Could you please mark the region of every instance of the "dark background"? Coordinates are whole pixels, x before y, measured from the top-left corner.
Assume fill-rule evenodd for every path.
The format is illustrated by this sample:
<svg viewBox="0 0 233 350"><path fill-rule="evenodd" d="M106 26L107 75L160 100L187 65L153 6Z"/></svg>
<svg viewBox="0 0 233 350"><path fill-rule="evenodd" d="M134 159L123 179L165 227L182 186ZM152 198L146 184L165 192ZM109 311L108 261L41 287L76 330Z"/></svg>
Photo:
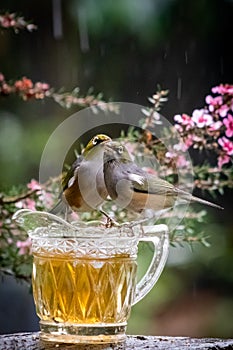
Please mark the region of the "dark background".
<svg viewBox="0 0 233 350"><path fill-rule="evenodd" d="M103 92L105 99L148 105L147 97L155 92L157 84L170 91L169 100L162 110L162 114L171 121L176 113L191 113L193 109L202 107L212 87L221 83L232 83L233 65L232 34L233 12L233 1L229 0L118 0L114 0L20 1L2 0L1 9L20 13L38 25L38 30L32 33L24 31L17 34L10 30L0 30L0 54L1 70L7 79L16 79L26 75L34 81L45 81L57 89L71 90L77 85L84 95L92 85L96 93ZM225 207L223 214L210 209L209 221L203 229L210 235L211 249L197 245L192 249L188 246L172 248L168 264L159 282L152 292L133 309L129 327L130 333L233 337L233 268L232 209L231 191L226 191L225 195L217 200ZM66 110L49 100L25 102L14 96L0 99L0 181L2 189L17 184L26 184L32 178L37 178L41 154L47 140L56 127L78 109ZM32 300L27 287L8 278L8 283L0 283L0 333L38 329L38 324L35 319ZM142 251L146 256L147 252L144 246ZM140 264L146 259L141 258Z"/></svg>

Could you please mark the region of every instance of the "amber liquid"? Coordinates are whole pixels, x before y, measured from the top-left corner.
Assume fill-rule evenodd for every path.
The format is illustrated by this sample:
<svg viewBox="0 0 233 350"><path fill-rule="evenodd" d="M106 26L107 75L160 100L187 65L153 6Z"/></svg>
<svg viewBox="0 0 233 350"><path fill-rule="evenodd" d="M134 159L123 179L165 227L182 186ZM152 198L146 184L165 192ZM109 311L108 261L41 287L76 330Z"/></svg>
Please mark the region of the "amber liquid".
<svg viewBox="0 0 233 350"><path fill-rule="evenodd" d="M135 260L127 256L123 255L115 256L111 258L101 259L84 257L80 258L75 258L68 254L60 254L57 256L49 252L48 254L34 255L33 278L33 292L37 313L41 320L50 322L75 324L124 323L128 319L133 299L136 280L136 272L137 266Z"/></svg>

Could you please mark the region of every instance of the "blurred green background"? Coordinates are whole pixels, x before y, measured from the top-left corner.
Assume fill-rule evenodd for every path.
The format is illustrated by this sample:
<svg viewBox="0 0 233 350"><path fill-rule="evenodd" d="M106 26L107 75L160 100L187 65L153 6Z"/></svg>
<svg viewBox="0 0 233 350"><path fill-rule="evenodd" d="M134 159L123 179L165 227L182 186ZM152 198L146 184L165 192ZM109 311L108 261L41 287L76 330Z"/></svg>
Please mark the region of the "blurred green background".
<svg viewBox="0 0 233 350"><path fill-rule="evenodd" d="M232 29L233 17L233 1L229 0L117 0L80 0L20 1L2 0L0 9L21 14L38 25L38 30L32 33L24 31L17 34L10 30L0 31L0 50L1 70L7 79L17 79L25 75L35 81L45 81L57 89L71 90L78 85L84 95L92 85L95 92L103 92L105 99L147 105L147 99L156 89L157 84L170 90L169 99L161 113L170 120L177 113L191 113L193 109L203 107L204 99L212 87L220 83L232 83L233 73ZM210 249L199 245L172 248L167 266L153 291L133 309L127 332L146 334L233 337L233 250L231 192L226 190L226 194L218 199L218 203L226 208L222 213L209 209L209 220L203 228L211 243ZM14 96L0 99L0 183L2 188L28 183L32 177L37 179L41 154L47 140L56 127L78 108L66 110L50 100L25 102ZM0 333L38 329L38 324L27 288L9 279L7 287L0 285ZM139 266L145 267L152 251L143 244L140 248ZM29 312L23 321L20 307ZM11 304L12 295L18 295L18 303Z"/></svg>

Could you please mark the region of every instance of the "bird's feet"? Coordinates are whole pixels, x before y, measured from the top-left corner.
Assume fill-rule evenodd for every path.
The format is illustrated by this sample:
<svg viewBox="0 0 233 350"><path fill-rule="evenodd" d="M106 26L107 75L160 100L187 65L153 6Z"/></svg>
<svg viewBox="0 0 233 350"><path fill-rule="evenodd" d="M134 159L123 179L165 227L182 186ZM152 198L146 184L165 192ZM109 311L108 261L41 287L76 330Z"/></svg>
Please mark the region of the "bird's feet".
<svg viewBox="0 0 233 350"><path fill-rule="evenodd" d="M104 211L101 208L100 211L107 219L106 224L105 222L105 227L108 228L110 228L114 226L120 226L120 224L111 217Z"/></svg>

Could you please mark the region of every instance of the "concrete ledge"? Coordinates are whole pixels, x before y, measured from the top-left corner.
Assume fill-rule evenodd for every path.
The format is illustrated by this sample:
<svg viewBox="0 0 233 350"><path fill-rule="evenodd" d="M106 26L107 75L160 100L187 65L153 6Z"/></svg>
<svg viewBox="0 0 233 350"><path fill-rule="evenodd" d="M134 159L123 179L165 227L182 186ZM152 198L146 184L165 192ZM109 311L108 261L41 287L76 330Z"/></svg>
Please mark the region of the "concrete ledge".
<svg viewBox="0 0 233 350"><path fill-rule="evenodd" d="M39 341L39 333L17 333L15 334L0 335L0 350L48 350L46 349L55 350L99 350L103 349L108 350L125 350L129 349L138 350L144 350L142 349L150 350L154 349L161 350L169 349L173 350L210 349L218 350L219 349L233 349L233 339L200 338L178 337L142 336L141 335L135 336L127 336L126 342L118 345L113 344L97 345L80 345L48 343L44 344Z"/></svg>

